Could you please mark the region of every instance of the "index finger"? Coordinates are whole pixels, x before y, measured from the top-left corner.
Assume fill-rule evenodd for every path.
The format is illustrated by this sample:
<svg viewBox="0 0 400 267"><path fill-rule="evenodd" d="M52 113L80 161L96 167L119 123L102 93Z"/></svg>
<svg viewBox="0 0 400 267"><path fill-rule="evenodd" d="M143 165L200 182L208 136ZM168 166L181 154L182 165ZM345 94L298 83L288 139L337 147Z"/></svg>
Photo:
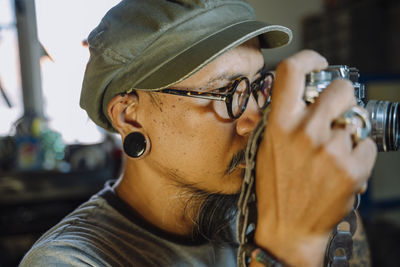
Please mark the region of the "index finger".
<svg viewBox="0 0 400 267"><path fill-rule="evenodd" d="M304 109L305 105L303 98L305 87L305 75L310 72L324 69L328 67L328 64L326 59L316 52L311 50L303 50L286 59L279 64L276 70L274 86L272 94L271 112L270 116L288 120L293 119L293 117Z"/></svg>

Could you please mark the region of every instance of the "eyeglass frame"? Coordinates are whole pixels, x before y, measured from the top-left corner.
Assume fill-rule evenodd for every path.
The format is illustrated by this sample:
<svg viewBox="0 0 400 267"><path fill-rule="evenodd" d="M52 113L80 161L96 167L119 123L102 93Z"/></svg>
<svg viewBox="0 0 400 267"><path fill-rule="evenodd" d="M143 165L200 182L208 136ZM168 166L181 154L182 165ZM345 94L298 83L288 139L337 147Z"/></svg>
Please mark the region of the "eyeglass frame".
<svg viewBox="0 0 400 267"><path fill-rule="evenodd" d="M250 84L249 80L246 76L242 76L237 78L232 81L230 85L215 89L212 91L222 91L229 90L224 93L218 93L184 90L171 88L167 88L156 91L157 92L175 95L182 96L205 99L223 101L226 103L228 114L231 119L236 119L240 117L244 112L247 107L248 101L252 93L256 100L255 91L260 88L260 82L264 80L269 76L272 78L271 85L271 91L272 93L272 87L274 80L274 72L266 71L262 71L261 76ZM238 86L243 80L246 82L247 89L245 102L242 107L238 115L234 116L232 109L232 100ZM261 110L265 109L271 102L271 93L270 94L265 103L260 109Z"/></svg>

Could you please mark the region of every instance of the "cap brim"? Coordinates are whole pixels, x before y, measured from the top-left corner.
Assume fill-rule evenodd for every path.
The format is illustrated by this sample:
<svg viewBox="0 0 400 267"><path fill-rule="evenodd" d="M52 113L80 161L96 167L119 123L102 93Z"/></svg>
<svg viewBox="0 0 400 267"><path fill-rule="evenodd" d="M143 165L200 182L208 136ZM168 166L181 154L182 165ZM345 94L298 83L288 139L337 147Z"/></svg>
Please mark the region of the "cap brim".
<svg viewBox="0 0 400 267"><path fill-rule="evenodd" d="M274 48L283 46L291 42L292 36L291 30L285 27L278 25L269 25L263 22L255 21L245 21L228 27L196 43L154 70L141 80L137 81L132 87L138 90L149 90L153 91L165 88L177 83L187 78L191 75L195 73L216 58L227 51L257 36L260 38L260 44L262 48Z"/></svg>

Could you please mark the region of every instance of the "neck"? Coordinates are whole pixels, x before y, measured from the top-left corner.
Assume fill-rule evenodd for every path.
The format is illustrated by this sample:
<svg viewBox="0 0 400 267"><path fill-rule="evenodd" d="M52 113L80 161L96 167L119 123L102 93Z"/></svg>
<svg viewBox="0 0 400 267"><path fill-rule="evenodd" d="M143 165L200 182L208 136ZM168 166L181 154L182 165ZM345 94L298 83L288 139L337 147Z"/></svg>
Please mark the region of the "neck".
<svg viewBox="0 0 400 267"><path fill-rule="evenodd" d="M195 239L199 237L207 239L215 245L220 245L234 242L232 234L231 224L236 215L239 194L226 194L210 193L187 184L180 181L176 174L172 174L155 166L150 166L153 168L143 168L143 161L142 160L139 167L134 160L126 163L126 168L122 178L116 187L116 191L119 197L127 203L147 221L159 228L167 232Z"/></svg>
<svg viewBox="0 0 400 267"><path fill-rule="evenodd" d="M136 161L127 159L124 172L122 178L116 186L116 194L129 205L147 221L159 228L167 232L180 235L189 235L193 227L193 221L194 207L186 207L190 196L184 193L183 190L173 183L168 178L164 177L151 169L141 168Z"/></svg>

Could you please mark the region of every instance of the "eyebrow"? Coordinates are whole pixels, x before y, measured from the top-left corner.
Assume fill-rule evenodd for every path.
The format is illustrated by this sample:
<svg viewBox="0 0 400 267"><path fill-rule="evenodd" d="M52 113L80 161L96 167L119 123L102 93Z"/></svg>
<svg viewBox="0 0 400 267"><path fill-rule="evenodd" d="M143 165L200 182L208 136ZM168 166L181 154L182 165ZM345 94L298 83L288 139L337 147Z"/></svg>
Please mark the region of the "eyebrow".
<svg viewBox="0 0 400 267"><path fill-rule="evenodd" d="M232 75L227 73L223 73L209 80L205 85L205 87L207 87L214 83L214 82L219 81L227 81L229 82L234 80L244 75Z"/></svg>
<svg viewBox="0 0 400 267"><path fill-rule="evenodd" d="M210 85L216 81L232 81L240 77L246 76L242 74L237 75L233 75L226 73L222 73L222 74L215 77L209 80L205 86L206 87L210 86ZM262 65L264 66L260 68L255 75L260 74L261 74L265 67L265 65Z"/></svg>
<svg viewBox="0 0 400 267"><path fill-rule="evenodd" d="M225 81L232 82L237 78L245 76L244 74L240 74L232 75L228 73L224 72L226 73L223 73L210 79L206 84L200 87L201 88L208 88L212 85L211 84L217 81ZM264 71L265 67L265 65L262 65L264 66L260 68L255 75L260 74ZM184 88L176 87L172 87L169 89L177 89L175 90L184 89L189 89L185 87ZM224 88L223 86L222 88Z"/></svg>

